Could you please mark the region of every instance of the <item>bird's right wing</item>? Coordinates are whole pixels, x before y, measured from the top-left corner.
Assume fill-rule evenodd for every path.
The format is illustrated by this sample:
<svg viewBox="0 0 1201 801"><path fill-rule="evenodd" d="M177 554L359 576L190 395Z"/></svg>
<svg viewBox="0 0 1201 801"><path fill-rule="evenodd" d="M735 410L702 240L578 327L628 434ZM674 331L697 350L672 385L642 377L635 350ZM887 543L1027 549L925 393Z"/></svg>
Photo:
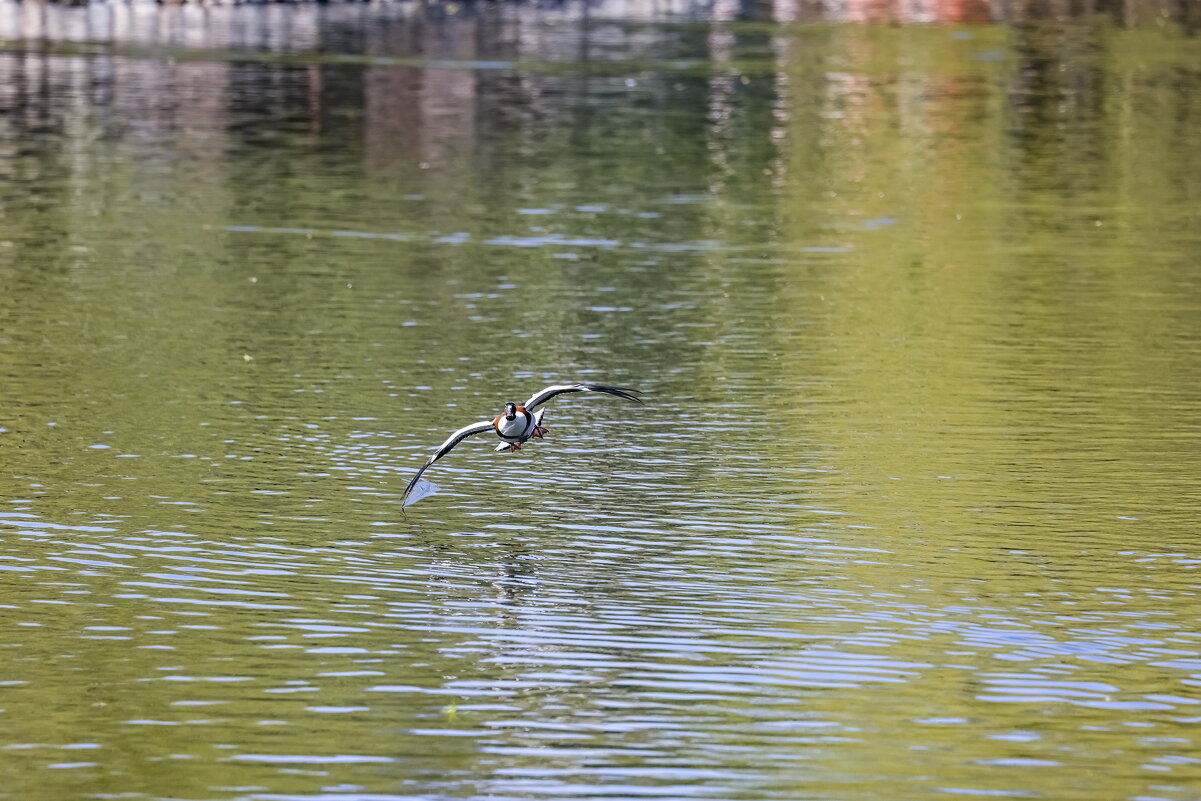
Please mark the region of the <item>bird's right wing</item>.
<svg viewBox="0 0 1201 801"><path fill-rule="evenodd" d="M462 440L473 435L495 430L492 421L488 420L471 424L460 429L451 434L447 439L427 460L408 483L404 495L404 499L408 496L424 472L436 461L451 451Z"/></svg>

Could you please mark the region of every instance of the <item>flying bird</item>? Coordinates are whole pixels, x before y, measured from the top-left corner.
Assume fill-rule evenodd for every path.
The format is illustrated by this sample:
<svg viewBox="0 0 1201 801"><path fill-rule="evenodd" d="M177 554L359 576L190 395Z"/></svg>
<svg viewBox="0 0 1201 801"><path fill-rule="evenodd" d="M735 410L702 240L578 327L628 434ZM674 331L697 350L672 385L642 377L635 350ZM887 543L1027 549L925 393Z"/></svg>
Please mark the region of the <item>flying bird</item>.
<svg viewBox="0 0 1201 801"><path fill-rule="evenodd" d="M519 405L510 401L504 404L504 411L492 419L471 424L452 433L446 440L427 460L408 483L402 504L427 469L467 437L487 432L494 432L503 442L496 447L496 451L516 451L531 438L542 438L548 430L541 425L545 410L534 410L559 394L579 392L598 392L615 396L639 403L643 402L634 394L636 390L592 384L577 383L548 386L535 394L523 404Z"/></svg>

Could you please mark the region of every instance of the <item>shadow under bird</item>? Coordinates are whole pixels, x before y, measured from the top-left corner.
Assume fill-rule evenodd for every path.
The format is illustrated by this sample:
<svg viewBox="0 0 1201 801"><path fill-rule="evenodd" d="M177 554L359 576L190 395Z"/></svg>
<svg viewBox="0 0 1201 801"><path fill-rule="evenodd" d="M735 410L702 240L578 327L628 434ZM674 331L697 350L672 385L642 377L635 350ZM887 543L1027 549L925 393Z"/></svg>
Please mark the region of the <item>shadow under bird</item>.
<svg viewBox="0 0 1201 801"><path fill-rule="evenodd" d="M541 425L546 409L534 410L559 394L579 392L595 392L608 394L638 403L643 402L634 394L636 390L593 384L577 383L547 386L521 405L510 402L504 403L504 411L493 419L470 424L456 431L432 454L407 485L402 503L406 500L424 472L439 459L451 451L459 442L473 435L489 432L495 433L503 442L496 447L496 451L516 451L531 438L542 438L548 429Z"/></svg>

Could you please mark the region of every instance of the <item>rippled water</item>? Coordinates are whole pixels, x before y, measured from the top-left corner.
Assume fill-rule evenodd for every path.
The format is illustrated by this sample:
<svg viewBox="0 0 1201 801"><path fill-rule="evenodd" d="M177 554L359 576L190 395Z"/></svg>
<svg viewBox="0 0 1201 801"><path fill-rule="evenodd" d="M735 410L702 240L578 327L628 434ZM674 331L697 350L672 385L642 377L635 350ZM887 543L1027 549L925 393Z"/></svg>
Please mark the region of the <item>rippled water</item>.
<svg viewBox="0 0 1201 801"><path fill-rule="evenodd" d="M618 7L537 9L507 6L44 6L0 4L0 448L5 466L1 517L0 796L18 799L385 799L510 798L899 799L949 796L1066 799L1196 799L1201 781L1201 632L1196 525L1201 507L1200 75L1190 19L1016 19L979 26L835 24L860 15L852 5L816 22L722 19L728 9ZM438 490L402 512L404 484L446 434L550 383L576 379L639 388L647 404L574 394L547 405L548 438L508 455L470 439L426 473Z"/></svg>

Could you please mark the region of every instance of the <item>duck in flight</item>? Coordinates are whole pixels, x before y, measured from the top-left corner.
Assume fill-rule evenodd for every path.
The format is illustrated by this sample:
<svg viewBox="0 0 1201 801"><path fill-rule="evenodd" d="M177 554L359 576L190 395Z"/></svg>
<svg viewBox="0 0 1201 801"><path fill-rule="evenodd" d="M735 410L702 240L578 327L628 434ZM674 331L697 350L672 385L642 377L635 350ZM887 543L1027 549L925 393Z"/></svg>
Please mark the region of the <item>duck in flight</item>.
<svg viewBox="0 0 1201 801"><path fill-rule="evenodd" d="M504 442L496 447L496 451L516 451L531 438L542 438L548 429L541 425L545 409L533 411L557 395L576 392L596 392L608 394L638 403L643 402L634 394L636 390L592 384L577 383L547 386L521 405L506 401L503 413L492 419L471 424L456 431L433 453L408 483L404 495L406 499L424 472L436 461L447 454L460 442L468 437L491 431Z"/></svg>

